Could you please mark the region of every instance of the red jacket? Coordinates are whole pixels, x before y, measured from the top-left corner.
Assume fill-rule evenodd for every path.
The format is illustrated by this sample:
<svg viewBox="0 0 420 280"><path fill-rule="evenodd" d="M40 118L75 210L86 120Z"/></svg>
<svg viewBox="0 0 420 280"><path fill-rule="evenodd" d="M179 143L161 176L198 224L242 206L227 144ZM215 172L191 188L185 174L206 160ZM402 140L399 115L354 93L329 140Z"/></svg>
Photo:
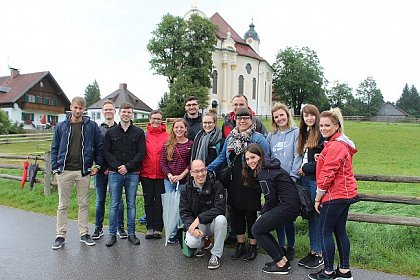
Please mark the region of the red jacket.
<svg viewBox="0 0 420 280"><path fill-rule="evenodd" d="M328 142L325 142L324 148L321 153L317 161L316 170L317 189L327 192L325 194L322 198L321 203L333 200L342 199L351 199L357 197L357 186L353 171L352 160L353 156L357 151L353 142L344 135L337 132L332 136Z"/></svg>
<svg viewBox="0 0 420 280"><path fill-rule="evenodd" d="M151 127L150 122L147 126L146 135L146 152L143 160L142 165L140 172L140 176L145 177L151 179L163 179L165 174L161 171L160 162L160 158L162 149L168 138L168 134L166 131L166 126L163 124L158 128Z"/></svg>

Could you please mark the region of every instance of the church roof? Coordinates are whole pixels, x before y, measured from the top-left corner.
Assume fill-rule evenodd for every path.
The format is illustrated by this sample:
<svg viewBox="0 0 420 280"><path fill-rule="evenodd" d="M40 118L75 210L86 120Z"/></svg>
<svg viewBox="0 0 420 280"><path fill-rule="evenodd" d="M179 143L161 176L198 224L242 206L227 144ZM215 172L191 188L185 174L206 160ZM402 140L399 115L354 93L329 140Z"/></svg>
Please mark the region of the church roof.
<svg viewBox="0 0 420 280"><path fill-rule="evenodd" d="M260 41L258 34L255 30L255 26L252 21L250 25L249 24L250 29L245 33L244 37L245 41L247 38L253 38L255 40Z"/></svg>

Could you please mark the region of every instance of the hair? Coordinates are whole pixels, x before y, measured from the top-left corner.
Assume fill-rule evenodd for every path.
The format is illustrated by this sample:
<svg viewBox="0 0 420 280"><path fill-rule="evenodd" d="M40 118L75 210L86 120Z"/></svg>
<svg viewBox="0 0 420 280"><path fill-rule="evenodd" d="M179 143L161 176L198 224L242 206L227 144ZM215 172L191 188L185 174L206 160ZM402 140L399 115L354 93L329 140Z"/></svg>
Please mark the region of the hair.
<svg viewBox="0 0 420 280"><path fill-rule="evenodd" d="M175 147L177 145L177 141L176 136L174 132L174 127L176 123L181 122L183 123L186 128L185 137L187 137L188 133L188 125L184 118L178 118L174 120L169 135L168 140L165 145L166 146L167 154L167 159L168 161L172 161Z"/></svg>
<svg viewBox="0 0 420 280"><path fill-rule="evenodd" d="M86 103L84 98L79 96L77 96L73 98L71 102L71 106L72 105L76 104L81 106L86 107Z"/></svg>
<svg viewBox="0 0 420 280"><path fill-rule="evenodd" d="M123 109L134 109L134 108L132 104L128 102L125 102L121 104L119 108L120 110Z"/></svg>
<svg viewBox="0 0 420 280"><path fill-rule="evenodd" d="M299 136L297 150L298 154L302 156L304 153L305 143L308 148L314 148L318 145L318 141L320 134L319 126L320 114L318 108L314 105L308 104L303 107L301 111L300 118ZM308 127L304 120L304 113L315 115L316 119L313 127Z"/></svg>
<svg viewBox="0 0 420 280"><path fill-rule="evenodd" d="M149 115L149 119L151 119L151 116L155 114L160 114L163 118L163 113L159 110L152 110Z"/></svg>
<svg viewBox="0 0 420 280"><path fill-rule="evenodd" d="M185 105L188 101L197 101L197 102L199 105L199 101L197 97L195 96L190 96L186 98L184 102Z"/></svg>
<svg viewBox="0 0 420 280"><path fill-rule="evenodd" d="M242 172L242 176L244 179L244 186L252 186L252 184L263 165L265 154L263 149L260 145L256 143L253 143L249 145L245 148L244 155L245 157L246 152L250 152L250 153L258 155L261 158L258 164L254 170L252 170L245 162L243 165Z"/></svg>
<svg viewBox="0 0 420 280"><path fill-rule="evenodd" d="M273 114L275 112L281 109L286 113L288 120L287 124L287 128L291 128L293 125L294 124L293 117L290 113L289 109L286 104L280 103L275 103L271 110L272 120L272 131L275 132L279 130L279 128L274 119Z"/></svg>
<svg viewBox="0 0 420 280"><path fill-rule="evenodd" d="M337 131L343 134L344 134L344 124L343 117L341 111L338 107L334 108L333 108L327 111L324 111L320 114L320 118L326 117L330 119L333 123L334 124L339 126L338 130Z"/></svg>
<svg viewBox="0 0 420 280"><path fill-rule="evenodd" d="M214 113L210 112L207 112L203 114L202 117L203 118L207 116L212 117L214 122L215 122L216 127L217 125L217 117Z"/></svg>
<svg viewBox="0 0 420 280"><path fill-rule="evenodd" d="M239 116L248 116L252 117L252 112L246 107L241 107L236 110L236 114L234 115Z"/></svg>
<svg viewBox="0 0 420 280"><path fill-rule="evenodd" d="M237 98L242 97L245 99L247 104L248 104L248 100L246 96L241 94L236 94L238 95L232 96L234 97L230 100L233 101L233 99Z"/></svg>
<svg viewBox="0 0 420 280"><path fill-rule="evenodd" d="M113 106L115 109L115 105L114 102L113 102L110 100L105 100L102 105L102 107L103 107L108 104L109 104Z"/></svg>

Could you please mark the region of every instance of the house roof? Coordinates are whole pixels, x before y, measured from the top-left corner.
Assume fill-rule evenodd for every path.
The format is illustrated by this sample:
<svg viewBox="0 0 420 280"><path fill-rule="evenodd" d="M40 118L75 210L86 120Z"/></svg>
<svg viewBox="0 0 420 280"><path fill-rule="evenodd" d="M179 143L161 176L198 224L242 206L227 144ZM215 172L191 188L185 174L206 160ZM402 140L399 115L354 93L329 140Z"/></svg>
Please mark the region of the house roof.
<svg viewBox="0 0 420 280"><path fill-rule="evenodd" d="M7 89L7 92L0 92L0 104L10 103L14 103L25 94L40 81L45 78L49 79L53 86L57 88L58 92L63 94L63 98L70 104L70 102L52 75L49 71L43 71L45 72L40 72L24 74L19 74L12 78L9 76L0 77L0 88Z"/></svg>
<svg viewBox="0 0 420 280"><path fill-rule="evenodd" d="M394 114L390 114L390 112L383 112L386 107L393 107L396 112L400 112L402 116L403 115L408 116L410 115L403 110L394 104L388 101L389 102L386 102L380 107L378 111L378 116L380 113L384 113L381 115L396 115L394 111Z"/></svg>
<svg viewBox="0 0 420 280"><path fill-rule="evenodd" d="M135 109L148 112L150 112L153 110L149 106L142 101L136 96L127 89L127 84L120 84L120 88L115 91L102 99L91 105L86 109L101 109L103 104L105 100L110 100L114 103L116 108L119 108L122 103L127 102L131 103Z"/></svg>
<svg viewBox="0 0 420 280"><path fill-rule="evenodd" d="M219 29L216 34L217 38L223 40L227 38L227 33L229 32L231 33L231 37L235 42L235 48L239 55L254 58L258 60L266 60L261 57L253 50L251 46L247 44L245 40L239 36L237 32L222 18L219 13L216 12L210 19L213 24L218 25Z"/></svg>

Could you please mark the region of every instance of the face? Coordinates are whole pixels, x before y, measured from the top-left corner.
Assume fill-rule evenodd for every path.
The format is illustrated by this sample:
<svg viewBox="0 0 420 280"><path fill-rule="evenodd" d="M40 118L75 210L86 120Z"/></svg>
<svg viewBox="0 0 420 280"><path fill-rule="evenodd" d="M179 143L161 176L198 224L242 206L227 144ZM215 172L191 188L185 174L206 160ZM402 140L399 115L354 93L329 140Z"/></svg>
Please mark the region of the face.
<svg viewBox="0 0 420 280"><path fill-rule="evenodd" d="M187 101L185 105L185 109L188 115L194 115L198 114L199 106L198 101L196 100L190 100L192 101Z"/></svg>
<svg viewBox="0 0 420 280"><path fill-rule="evenodd" d="M207 133L208 133L214 130L216 125L213 118L210 116L204 116L202 120L202 124L203 130Z"/></svg>
<svg viewBox="0 0 420 280"><path fill-rule="evenodd" d="M321 118L320 119L320 131L322 135L324 138L328 138L330 137L338 130L339 126L338 124L334 124L330 118L328 117L323 117Z"/></svg>
<svg viewBox="0 0 420 280"><path fill-rule="evenodd" d="M120 109L119 113L121 121L121 122L125 123L129 123L131 121L133 114L133 109L131 108L123 108L125 109Z"/></svg>
<svg viewBox="0 0 420 280"><path fill-rule="evenodd" d="M201 186L205 184L207 174L207 170L204 164L201 160L197 160L199 161L193 161L191 165L190 175L195 179L194 180L197 185Z"/></svg>
<svg viewBox="0 0 420 280"><path fill-rule="evenodd" d="M239 108L243 107L247 107L247 102L245 98L241 96L239 97L235 97L232 101L232 105L234 113L236 114L236 110Z"/></svg>
<svg viewBox="0 0 420 280"><path fill-rule="evenodd" d="M248 152L245 153L245 157L246 163L253 171L256 168L259 163L261 159L261 157L256 154L252 153L248 151Z"/></svg>
<svg viewBox="0 0 420 280"><path fill-rule="evenodd" d="M287 128L288 124L288 118L287 113L282 109L280 109L272 113L273 118L275 122L279 128Z"/></svg>
<svg viewBox="0 0 420 280"><path fill-rule="evenodd" d="M72 104L70 110L71 108L72 117L78 119L82 118L84 110L84 106L76 103Z"/></svg>
<svg viewBox="0 0 420 280"><path fill-rule="evenodd" d="M183 122L176 122L173 127L173 131L176 137L179 138L184 137L186 135L187 129Z"/></svg>
<svg viewBox="0 0 420 280"><path fill-rule="evenodd" d="M235 117L236 123L236 127L238 128L239 132L243 132L250 128L252 124L252 118L249 116L237 116Z"/></svg>
<svg viewBox="0 0 420 280"><path fill-rule="evenodd" d="M160 127L162 122L162 115L157 113L158 114L152 114L150 117L150 123L152 127Z"/></svg>
<svg viewBox="0 0 420 280"><path fill-rule="evenodd" d="M105 104L102 108L102 113L104 116L106 121L107 120L114 120L115 111L115 107L111 104Z"/></svg>
<svg viewBox="0 0 420 280"><path fill-rule="evenodd" d="M315 124L316 120L316 115L308 113L303 112L305 113L303 113L303 117L305 124L309 127L311 127Z"/></svg>

